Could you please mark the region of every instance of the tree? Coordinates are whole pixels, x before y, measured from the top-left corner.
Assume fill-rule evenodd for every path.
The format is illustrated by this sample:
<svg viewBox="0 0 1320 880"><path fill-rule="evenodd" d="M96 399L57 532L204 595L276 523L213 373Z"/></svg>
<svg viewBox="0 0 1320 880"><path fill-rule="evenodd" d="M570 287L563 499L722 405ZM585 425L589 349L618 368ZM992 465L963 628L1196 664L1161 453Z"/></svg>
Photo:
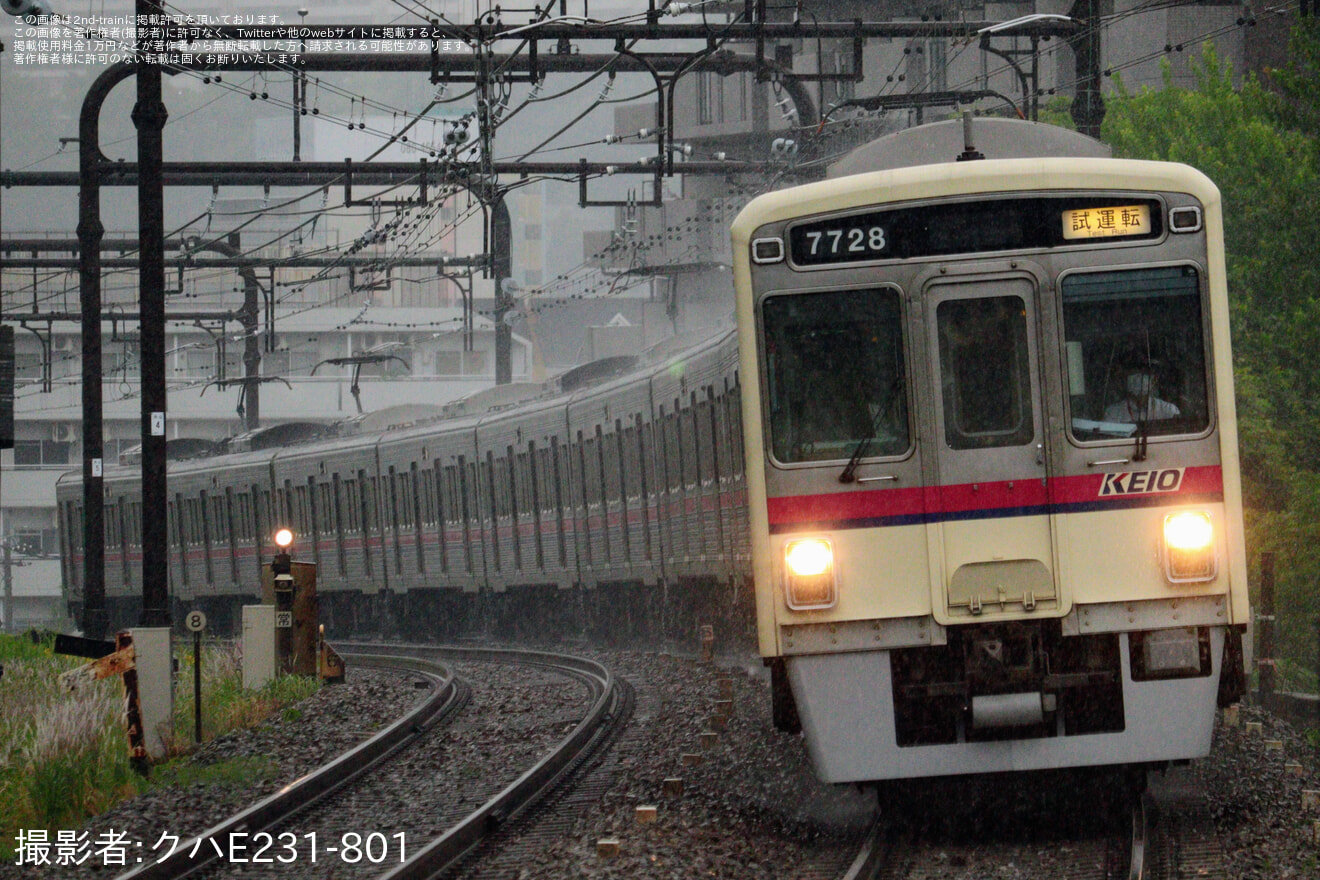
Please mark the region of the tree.
<svg viewBox="0 0 1320 880"><path fill-rule="evenodd" d="M1117 156L1182 162L1204 171L1222 189L1237 396L1250 551L1273 550L1279 554L1279 595L1290 611L1282 631L1284 649L1293 657L1310 660L1311 617L1320 611L1314 584L1320 583L1320 558L1309 550L1320 543L1320 260L1320 156L1315 135L1320 129L1320 106L1312 93L1320 52L1320 32L1313 27L1294 36L1295 62L1285 71L1270 72L1273 93L1251 76L1235 88L1231 68L1208 43L1195 69L1197 89L1174 88L1166 65L1163 89L1128 93L1118 78L1118 94L1109 101L1103 134Z"/></svg>
<svg viewBox="0 0 1320 880"><path fill-rule="evenodd" d="M1320 80L1320 17L1312 16L1298 18L1290 36L1289 46L1290 62L1283 70L1269 69L1265 71L1266 83L1279 97L1273 109L1282 124L1313 138L1320 137L1320 99L1315 86Z"/></svg>

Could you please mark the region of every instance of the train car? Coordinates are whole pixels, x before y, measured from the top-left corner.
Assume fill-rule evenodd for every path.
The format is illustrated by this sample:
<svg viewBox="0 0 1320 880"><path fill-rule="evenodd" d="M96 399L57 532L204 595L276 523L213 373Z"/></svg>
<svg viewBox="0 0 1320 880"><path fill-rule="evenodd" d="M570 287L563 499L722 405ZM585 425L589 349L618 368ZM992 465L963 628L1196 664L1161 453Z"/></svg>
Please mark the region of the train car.
<svg viewBox="0 0 1320 880"><path fill-rule="evenodd" d="M774 669L776 722L801 725L817 773L828 782L849 782L1101 765L1154 765L1208 754L1217 701L1236 698L1242 686L1241 636L1249 615L1219 190L1204 175L1183 165L1116 160L1090 138L1025 122L977 119L973 138L956 122L910 130L876 143L844 163L849 175L760 196L743 209L732 228L751 542L760 652Z"/></svg>
<svg viewBox="0 0 1320 880"><path fill-rule="evenodd" d="M289 440L279 426L245 436L241 450L169 463L168 546L160 558L168 566L173 618L181 619L185 608L202 607L220 632L237 630L243 604L260 600L261 564L275 551L269 537L282 525L296 532L293 552L300 561L315 563L322 621L332 636L390 631L418 639L449 639L482 632L515 637L577 635L625 641L658 637L695 639L698 623L722 624L749 607L745 560L749 558L743 500L735 335L730 325L699 338L663 343L648 353L584 365L559 378L556 387L495 388L444 408L414 408L365 416L332 430L323 425ZM118 465L106 470L105 596L110 622L131 625L140 613L140 470ZM79 473L63 475L57 487L66 592L71 614L79 619L83 602L82 487Z"/></svg>

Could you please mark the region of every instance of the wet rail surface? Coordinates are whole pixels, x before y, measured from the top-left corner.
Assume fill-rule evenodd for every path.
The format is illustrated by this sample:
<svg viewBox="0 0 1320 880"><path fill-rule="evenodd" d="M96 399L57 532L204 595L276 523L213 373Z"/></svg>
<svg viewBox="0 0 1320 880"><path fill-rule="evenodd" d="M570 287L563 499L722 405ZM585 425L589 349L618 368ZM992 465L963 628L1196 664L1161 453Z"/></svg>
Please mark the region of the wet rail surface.
<svg viewBox="0 0 1320 880"><path fill-rule="evenodd" d="M1010 833L1000 840L973 834L965 843L944 835L930 835L905 823L877 820L843 880L949 880L1000 875L1029 880L1066 877L1070 880L1176 880L1187 877L1227 880L1224 855L1209 814L1205 793L1185 767L1150 775L1149 788L1139 796L1121 798L1096 815L1093 826L1045 835ZM1088 802L1078 799L1077 810L1085 809Z"/></svg>

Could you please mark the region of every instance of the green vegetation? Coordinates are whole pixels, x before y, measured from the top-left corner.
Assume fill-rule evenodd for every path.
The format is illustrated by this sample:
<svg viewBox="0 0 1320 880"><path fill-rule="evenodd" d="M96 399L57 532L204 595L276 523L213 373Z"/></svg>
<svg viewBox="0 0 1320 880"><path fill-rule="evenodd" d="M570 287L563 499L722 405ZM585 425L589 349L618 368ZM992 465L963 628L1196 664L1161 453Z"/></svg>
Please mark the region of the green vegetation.
<svg viewBox="0 0 1320 880"><path fill-rule="evenodd" d="M276 678L258 691L247 691L242 688L241 654L236 643L205 641L202 653L202 740L207 741L226 731L255 726L277 710L297 703L314 693L319 687L318 680L289 675ZM184 751L192 744L194 735L193 658L191 642L176 647L179 669L175 690L173 751Z"/></svg>
<svg viewBox="0 0 1320 880"><path fill-rule="evenodd" d="M123 800L154 786L243 785L272 776L273 766L264 759L235 760L198 766L182 757L193 741L192 649L179 650L180 672L177 682L171 759L154 767L148 780L132 772L122 717L123 704L122 685L116 677L65 694L57 683L60 674L81 665L81 660L54 654L52 639L37 644L26 638L0 636L0 663L5 666L0 695L0 859L12 859L18 829L72 829ZM242 689L240 661L235 646L213 641L203 646L203 734L206 741L226 731L256 725L275 712L301 714L293 705L316 691L317 681L285 675L254 692Z"/></svg>
<svg viewBox="0 0 1320 880"><path fill-rule="evenodd" d="M1311 17L1294 29L1288 69L1268 72L1263 82L1249 76L1235 87L1231 68L1208 44L1195 68L1199 86L1194 90L1173 87L1167 68L1163 90L1128 93L1117 76L1118 94L1110 98L1102 135L1120 157L1180 161L1203 170L1222 189L1248 547L1254 586L1261 551L1276 553L1277 653L1286 660L1280 685L1316 688L1316 620L1320 613L1320 556L1311 551L1320 544L1320 259L1320 98L1313 85L1320 80L1320 22Z"/></svg>

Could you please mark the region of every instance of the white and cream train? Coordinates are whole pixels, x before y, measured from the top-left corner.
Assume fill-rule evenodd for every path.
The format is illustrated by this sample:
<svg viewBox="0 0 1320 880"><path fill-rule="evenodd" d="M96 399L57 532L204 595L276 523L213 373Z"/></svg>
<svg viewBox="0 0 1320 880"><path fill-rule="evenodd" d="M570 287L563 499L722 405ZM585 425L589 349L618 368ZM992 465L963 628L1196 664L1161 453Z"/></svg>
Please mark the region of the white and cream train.
<svg viewBox="0 0 1320 880"><path fill-rule="evenodd" d="M1242 686L1241 635L1249 616L1219 191L1203 174L1179 164L1113 160L1096 141L1024 123L977 120L977 142L992 158L918 165L923 156L955 157L963 143L956 123L914 129L862 149L844 169L888 167L760 196L733 223L749 514L760 650L778 668L778 716L799 716L818 773L834 782L1097 765L1158 764L1208 753L1217 701L1234 699Z"/></svg>

